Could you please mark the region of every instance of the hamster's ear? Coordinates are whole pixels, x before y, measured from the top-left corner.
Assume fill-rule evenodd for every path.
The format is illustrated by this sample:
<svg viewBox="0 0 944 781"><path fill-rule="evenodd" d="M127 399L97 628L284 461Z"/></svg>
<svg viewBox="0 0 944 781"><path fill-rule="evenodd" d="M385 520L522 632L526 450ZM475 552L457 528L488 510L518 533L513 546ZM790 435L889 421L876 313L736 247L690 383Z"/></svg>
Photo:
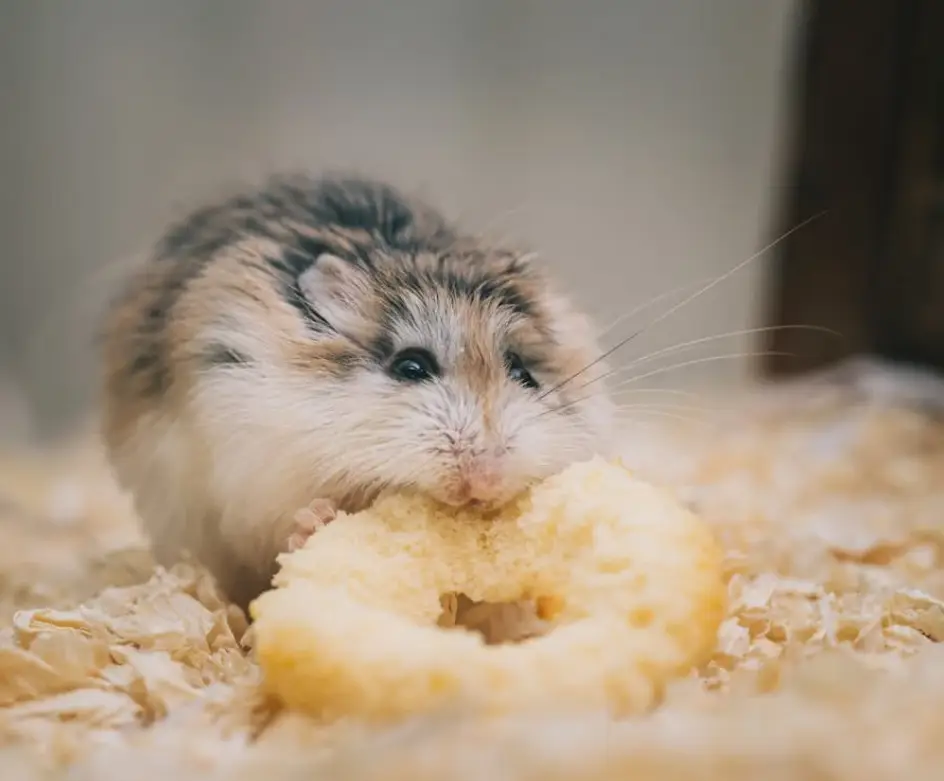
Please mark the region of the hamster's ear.
<svg viewBox="0 0 944 781"><path fill-rule="evenodd" d="M370 299L370 286L366 273L354 263L329 253L323 253L298 277L298 288L319 314L333 327L342 332L349 333L356 332L358 327L368 315L368 303Z"/></svg>

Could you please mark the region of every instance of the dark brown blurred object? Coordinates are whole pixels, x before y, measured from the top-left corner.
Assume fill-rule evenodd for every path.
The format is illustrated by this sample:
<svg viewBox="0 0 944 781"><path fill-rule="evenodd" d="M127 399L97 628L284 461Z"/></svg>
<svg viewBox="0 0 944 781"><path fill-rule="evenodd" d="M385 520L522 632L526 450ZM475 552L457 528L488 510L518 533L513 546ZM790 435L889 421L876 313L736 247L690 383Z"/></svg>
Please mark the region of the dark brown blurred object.
<svg viewBox="0 0 944 781"><path fill-rule="evenodd" d="M793 356L773 355L762 366L767 376L778 377L821 368L854 354L872 353L894 360L944 369L944 0L810 0L805 3L805 26L800 47L786 195L775 228L781 233L819 212L826 213L781 244L774 263L769 319L772 325L817 325L837 330L844 338L834 339L812 330L788 329L774 332L767 347Z"/></svg>

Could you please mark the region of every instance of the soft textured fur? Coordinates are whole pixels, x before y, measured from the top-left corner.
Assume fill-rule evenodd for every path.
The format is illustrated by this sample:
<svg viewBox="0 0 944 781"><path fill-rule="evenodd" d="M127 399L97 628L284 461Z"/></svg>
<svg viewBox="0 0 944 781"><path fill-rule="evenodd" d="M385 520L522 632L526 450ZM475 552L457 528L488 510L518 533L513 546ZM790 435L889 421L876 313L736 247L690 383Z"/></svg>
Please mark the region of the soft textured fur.
<svg viewBox="0 0 944 781"><path fill-rule="evenodd" d="M105 384L104 435L120 482L132 492L159 559L168 563L188 550L208 565L234 600L244 603L267 586L277 557L295 528L295 512L315 500L326 499L344 510L356 510L387 488L417 488L454 504L472 500L494 505L573 460L604 449L612 408L599 383L582 388L605 371L590 327L528 257L459 233L434 211L379 183L355 179L294 177L273 178L258 189L199 210L170 230L112 307L104 329ZM404 348L428 349L441 368L436 378L408 383L390 375L390 362ZM510 354L517 356L540 387L527 387L508 373Z"/></svg>

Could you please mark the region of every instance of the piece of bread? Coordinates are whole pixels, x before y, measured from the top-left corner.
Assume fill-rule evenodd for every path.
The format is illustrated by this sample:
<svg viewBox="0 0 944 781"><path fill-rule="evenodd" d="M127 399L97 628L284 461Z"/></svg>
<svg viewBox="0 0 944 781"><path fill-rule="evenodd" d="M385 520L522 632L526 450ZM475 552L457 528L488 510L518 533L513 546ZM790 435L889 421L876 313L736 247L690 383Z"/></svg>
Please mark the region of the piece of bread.
<svg viewBox="0 0 944 781"><path fill-rule="evenodd" d="M252 605L256 649L268 689L292 707L326 719L348 716L384 721L457 702L496 712L551 704L606 705L620 712L635 712L650 705L663 684L700 663L712 649L725 608L721 552L708 527L666 492L632 477L622 466L596 459L573 466L540 484L492 518L447 508L416 495L384 498L368 511L337 518L297 552L283 556L275 585ZM518 644L486 645L480 634L437 626L442 595L457 592L492 603L538 598L538 611L555 622L551 633Z"/></svg>

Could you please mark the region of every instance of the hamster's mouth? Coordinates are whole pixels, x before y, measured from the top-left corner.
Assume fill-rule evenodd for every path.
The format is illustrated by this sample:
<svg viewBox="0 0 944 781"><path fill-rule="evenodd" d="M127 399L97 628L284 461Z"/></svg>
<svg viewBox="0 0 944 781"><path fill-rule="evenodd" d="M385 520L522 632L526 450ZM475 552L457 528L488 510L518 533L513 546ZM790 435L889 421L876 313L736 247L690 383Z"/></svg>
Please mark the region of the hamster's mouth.
<svg viewBox="0 0 944 781"><path fill-rule="evenodd" d="M531 483L519 486L517 490L507 490L486 498L451 495L442 491L430 491L425 493L439 503L455 511L466 511L480 517L484 520L488 520L501 514L506 507L518 499L531 488Z"/></svg>
<svg viewBox="0 0 944 781"><path fill-rule="evenodd" d="M485 515L493 514L506 505L517 493L504 493L499 496L484 498L445 492L431 492L430 495L440 503L456 510L465 510Z"/></svg>

